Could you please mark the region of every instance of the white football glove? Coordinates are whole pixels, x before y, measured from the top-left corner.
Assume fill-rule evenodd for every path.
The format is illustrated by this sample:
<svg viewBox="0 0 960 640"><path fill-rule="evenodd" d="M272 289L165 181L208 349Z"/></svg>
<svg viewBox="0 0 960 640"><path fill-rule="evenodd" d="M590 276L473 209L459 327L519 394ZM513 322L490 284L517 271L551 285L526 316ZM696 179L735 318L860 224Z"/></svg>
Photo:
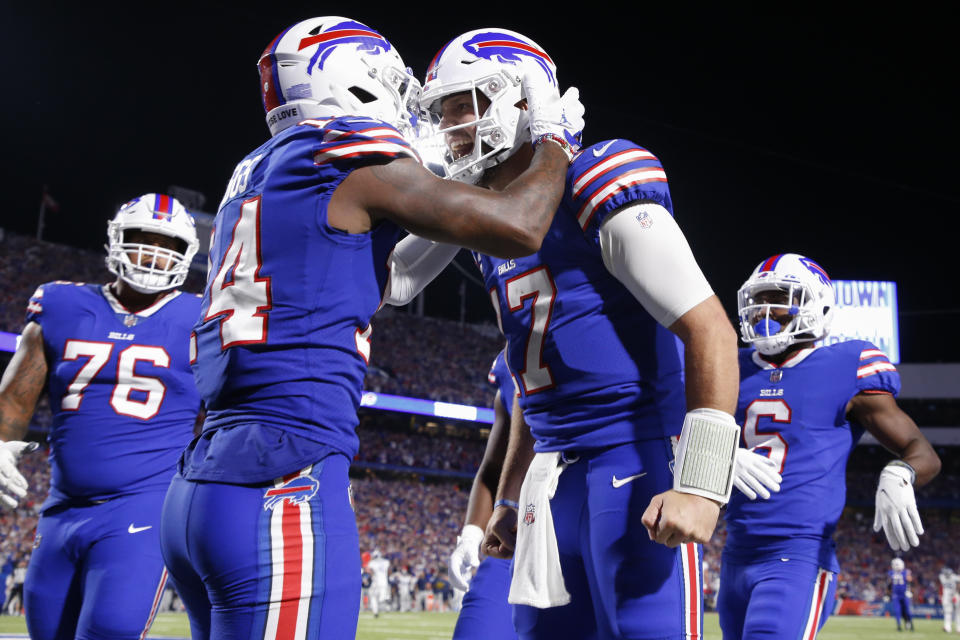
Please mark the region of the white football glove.
<svg viewBox="0 0 960 640"><path fill-rule="evenodd" d="M759 496L766 500L771 497L770 491L779 492L782 479L776 463L768 457L757 453L750 449L739 448L736 453L736 462L734 478L734 484L749 500L754 500Z"/></svg>
<svg viewBox="0 0 960 640"><path fill-rule="evenodd" d="M919 545L919 538L924 532L916 505L913 483L915 472L901 461L893 461L885 466L881 473L876 493L875 516L873 527L874 531L878 531L882 528L893 551L906 551Z"/></svg>
<svg viewBox="0 0 960 640"><path fill-rule="evenodd" d="M451 584L456 588L462 591L467 591L472 577L472 570L477 568L480 563L479 552L484 536L484 531L479 526L467 524L463 529L457 541L457 545L451 556L449 564L449 576Z"/></svg>
<svg viewBox="0 0 960 640"><path fill-rule="evenodd" d="M28 484L26 480L17 468L17 464L22 454L35 450L39 446L36 442L11 441L7 442L0 442L0 504L14 510L18 505L18 500L23 498L27 495Z"/></svg>
<svg viewBox="0 0 960 640"><path fill-rule="evenodd" d="M551 135L565 141L571 148L565 150L571 156L579 150L584 122L585 109L579 98L578 88L570 87L561 98L557 85L551 82L542 69L536 63L528 62L523 66L522 87L529 111L531 141L536 142L542 135Z"/></svg>

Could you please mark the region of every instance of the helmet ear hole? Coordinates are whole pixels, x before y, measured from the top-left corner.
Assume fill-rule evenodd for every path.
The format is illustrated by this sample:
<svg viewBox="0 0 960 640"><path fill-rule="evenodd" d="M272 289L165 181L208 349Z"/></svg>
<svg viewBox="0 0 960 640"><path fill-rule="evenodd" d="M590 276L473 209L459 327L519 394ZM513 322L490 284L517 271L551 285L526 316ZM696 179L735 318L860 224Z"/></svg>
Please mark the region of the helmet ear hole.
<svg viewBox="0 0 960 640"><path fill-rule="evenodd" d="M373 102L378 99L373 94L361 87L356 86L348 87L348 91L356 97L361 103L366 104Z"/></svg>

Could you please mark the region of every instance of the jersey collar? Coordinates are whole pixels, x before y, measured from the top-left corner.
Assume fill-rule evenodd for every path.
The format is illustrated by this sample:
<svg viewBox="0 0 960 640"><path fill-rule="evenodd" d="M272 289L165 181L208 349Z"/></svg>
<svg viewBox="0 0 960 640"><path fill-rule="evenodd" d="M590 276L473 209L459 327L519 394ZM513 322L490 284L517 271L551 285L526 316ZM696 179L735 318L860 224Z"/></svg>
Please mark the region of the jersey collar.
<svg viewBox="0 0 960 640"><path fill-rule="evenodd" d="M754 363L762 369L769 369L790 368L795 366L807 358L816 350L817 346L814 345L797 351L781 364L777 364L769 362L762 358L759 352L754 350L751 356Z"/></svg>
<svg viewBox="0 0 960 640"><path fill-rule="evenodd" d="M152 305L135 313L127 309L116 297L110 289L110 285L102 285L101 290L102 294L107 301L113 311L118 314L129 315L134 315L141 318L145 318L150 317L156 313L174 299L179 296L182 292L174 289L159 299Z"/></svg>

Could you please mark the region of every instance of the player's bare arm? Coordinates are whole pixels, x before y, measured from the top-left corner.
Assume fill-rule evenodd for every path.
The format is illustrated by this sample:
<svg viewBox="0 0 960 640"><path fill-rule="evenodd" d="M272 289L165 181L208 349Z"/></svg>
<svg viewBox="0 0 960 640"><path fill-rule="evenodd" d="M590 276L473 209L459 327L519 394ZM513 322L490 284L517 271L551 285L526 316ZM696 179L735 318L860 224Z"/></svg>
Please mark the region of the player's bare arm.
<svg viewBox="0 0 960 640"><path fill-rule="evenodd" d="M933 448L912 419L898 406L894 397L884 393L859 393L847 404L847 415L853 421L859 424L877 438L882 445L912 467L916 475L914 486L923 486L932 480L941 470L941 462Z"/></svg>
<svg viewBox="0 0 960 640"><path fill-rule="evenodd" d="M353 233L366 232L381 218L390 219L418 236L470 248L487 254L505 258L523 256L537 251L558 207L563 194L568 158L560 146L549 142L538 145L529 168L501 192L480 189L457 182L441 180L410 158L357 169L344 180L332 197L328 211L330 223L337 228Z"/></svg>
<svg viewBox="0 0 960 640"><path fill-rule="evenodd" d="M473 482L469 498L464 526L457 540L457 545L450 558L449 577L456 588L467 591L471 579L470 571L480 565L479 555L485 534L485 530L491 517L499 480L508 445L510 416L502 404L500 391L497 391L494 403L495 418L490 431L484 454Z"/></svg>
<svg viewBox="0 0 960 640"><path fill-rule="evenodd" d="M923 535L924 531L915 498L914 485L927 483L940 471L940 460L914 422L897 405L892 395L884 393L859 393L848 404L848 416L876 436L883 446L898 455L899 459L889 462L880 473L875 500L875 515L873 527L875 531L883 530L892 550L905 551L920 544L919 536Z"/></svg>
<svg viewBox="0 0 960 640"><path fill-rule="evenodd" d="M489 434L485 451L477 472L469 498L465 524L472 525L485 529L491 515L507 451L510 433L510 415L504 407L498 390L494 403L495 418Z"/></svg>
<svg viewBox="0 0 960 640"><path fill-rule="evenodd" d="M512 557L516 541L518 515L516 505L527 470L534 456L534 439L524 418L518 401L515 397L511 414L510 433L505 457L496 496L496 503L507 502L496 507L489 521L483 545L483 549L486 554L497 558L508 559Z"/></svg>
<svg viewBox="0 0 960 640"><path fill-rule="evenodd" d="M735 411L738 388L738 373L736 336L716 296L711 296L691 309L669 327L685 345L686 389L687 406L692 409L703 408L719 410L731 416ZM670 490L654 497L642 518L651 539L671 547L688 542L708 543L716 524L720 506L718 501L697 495Z"/></svg>
<svg viewBox="0 0 960 640"><path fill-rule="evenodd" d="M48 368L44 352L42 329L37 322L29 322L22 333L21 341L0 382L0 441L20 440L25 436L38 399L46 383Z"/></svg>
<svg viewBox="0 0 960 640"><path fill-rule="evenodd" d="M43 348L42 330L39 324L30 321L24 331L20 343L0 382L0 506L16 509L19 499L26 497L28 482L16 468L21 454L36 449L37 443L23 441L38 398L46 383L48 369Z"/></svg>

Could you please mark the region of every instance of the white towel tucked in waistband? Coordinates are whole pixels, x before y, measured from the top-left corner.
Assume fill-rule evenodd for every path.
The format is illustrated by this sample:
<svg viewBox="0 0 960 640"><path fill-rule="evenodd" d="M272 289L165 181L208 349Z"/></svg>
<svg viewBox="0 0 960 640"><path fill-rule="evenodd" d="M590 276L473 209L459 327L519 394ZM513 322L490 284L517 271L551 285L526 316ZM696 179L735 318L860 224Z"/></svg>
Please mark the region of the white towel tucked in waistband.
<svg viewBox="0 0 960 640"><path fill-rule="evenodd" d="M528 605L539 608L549 608L568 604L571 598L565 587L561 568L557 540L549 501L556 491L559 477L566 465L560 462L560 452L536 453L529 467L522 486L519 499L518 528L512 579L508 599L508 603Z"/></svg>

